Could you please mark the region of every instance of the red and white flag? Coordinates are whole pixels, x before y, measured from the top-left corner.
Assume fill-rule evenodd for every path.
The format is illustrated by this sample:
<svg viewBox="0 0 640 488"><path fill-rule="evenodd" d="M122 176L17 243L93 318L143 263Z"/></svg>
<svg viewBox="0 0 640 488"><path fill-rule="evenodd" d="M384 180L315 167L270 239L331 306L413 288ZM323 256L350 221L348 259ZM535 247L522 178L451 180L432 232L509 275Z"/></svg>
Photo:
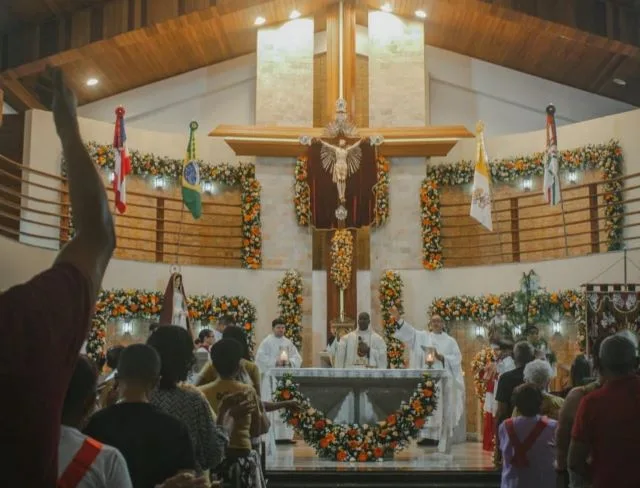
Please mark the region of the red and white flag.
<svg viewBox="0 0 640 488"><path fill-rule="evenodd" d="M116 109L116 117L113 147L115 162L113 185L115 196L115 205L119 213L124 213L126 210L126 177L131 171L131 162L126 143L126 136L124 118L125 110L121 106Z"/></svg>

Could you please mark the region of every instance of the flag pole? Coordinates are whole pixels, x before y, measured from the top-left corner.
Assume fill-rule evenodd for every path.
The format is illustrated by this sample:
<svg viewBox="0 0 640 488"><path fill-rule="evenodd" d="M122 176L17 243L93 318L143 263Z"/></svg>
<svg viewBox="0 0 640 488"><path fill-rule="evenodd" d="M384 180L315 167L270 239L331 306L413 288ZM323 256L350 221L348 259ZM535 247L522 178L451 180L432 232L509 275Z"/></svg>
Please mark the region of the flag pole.
<svg viewBox="0 0 640 488"><path fill-rule="evenodd" d="M560 164L560 160L558 156L557 143L557 135L555 117L556 110L554 104L549 104L546 109L547 119L547 158L549 155L549 151L555 151L557 160L558 169L556 174L559 193L560 202L564 241L565 257L568 257L568 240L564 200L562 193L562 187L559 168ZM545 171L547 170L547 166L545 164ZM545 187L545 193L547 190Z"/></svg>

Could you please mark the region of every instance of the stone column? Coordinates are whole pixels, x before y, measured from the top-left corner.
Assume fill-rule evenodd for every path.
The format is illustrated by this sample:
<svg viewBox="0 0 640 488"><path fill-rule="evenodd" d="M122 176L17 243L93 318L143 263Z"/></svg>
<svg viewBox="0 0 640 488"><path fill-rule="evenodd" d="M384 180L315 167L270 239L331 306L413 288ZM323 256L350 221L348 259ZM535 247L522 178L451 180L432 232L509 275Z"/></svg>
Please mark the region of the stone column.
<svg viewBox="0 0 640 488"><path fill-rule="evenodd" d="M258 32L257 51L256 125L269 125L313 127L313 81L314 19L297 19L277 26L261 28ZM261 193L263 242L263 269L279 270L296 269L302 274L304 287L303 326L303 358L306 365L315 358L311 323L311 295L312 243L310 230L297 226L293 204L294 160L289 158L256 158L256 175L263 188ZM259 327L266 328L273 317L259 317ZM274 283L273 300L277 300L276 282ZM305 151L301 145L301 155Z"/></svg>
<svg viewBox="0 0 640 488"><path fill-rule="evenodd" d="M424 42L424 23L401 18L389 13L372 10L369 14L369 127L410 126L424 126L427 120ZM399 270L421 267L421 243L419 195L421 182L425 174L425 158L403 158L391 160L390 169L390 218L384 227L371 233L371 279L372 317L375 324L380 324L378 288L382 272L388 268Z"/></svg>

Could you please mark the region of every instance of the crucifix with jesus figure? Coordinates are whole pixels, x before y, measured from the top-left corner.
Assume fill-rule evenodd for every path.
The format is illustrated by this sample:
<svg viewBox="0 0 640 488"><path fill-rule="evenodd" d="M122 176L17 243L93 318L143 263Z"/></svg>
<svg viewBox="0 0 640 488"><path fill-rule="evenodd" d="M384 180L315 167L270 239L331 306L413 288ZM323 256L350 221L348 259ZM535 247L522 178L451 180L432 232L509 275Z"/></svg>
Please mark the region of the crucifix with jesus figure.
<svg viewBox="0 0 640 488"><path fill-rule="evenodd" d="M278 157L307 157L307 181L311 195L311 226L313 230L314 269L328 270L330 266L329 244L336 229L346 228L352 231L355 241L350 289L340 291L327 274L327 330L353 326L354 322L345 317L355 317L357 299L356 280L357 262L361 269L369 269L369 229L375 221L375 188L377 181L377 157L417 157L446 156L460 139L474 137L464 126L365 127L357 128L354 123L356 50L355 45L356 19L354 3L340 1L327 7L327 55L328 63L324 114L336 114L324 127L251 126L219 125L208 135L223 138L238 156Z"/></svg>

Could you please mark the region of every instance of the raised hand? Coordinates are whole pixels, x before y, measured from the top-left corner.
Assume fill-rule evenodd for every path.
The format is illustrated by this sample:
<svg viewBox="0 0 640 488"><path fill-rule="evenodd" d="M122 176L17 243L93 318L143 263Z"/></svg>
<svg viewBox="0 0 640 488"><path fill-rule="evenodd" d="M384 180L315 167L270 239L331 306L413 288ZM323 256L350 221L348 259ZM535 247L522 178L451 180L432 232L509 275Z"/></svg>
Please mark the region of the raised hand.
<svg viewBox="0 0 640 488"><path fill-rule="evenodd" d="M52 80L54 92L52 108L57 131L61 138L69 132L78 130L77 114L77 101L75 95L67 85L65 81L63 71L59 68L48 67L47 71Z"/></svg>

